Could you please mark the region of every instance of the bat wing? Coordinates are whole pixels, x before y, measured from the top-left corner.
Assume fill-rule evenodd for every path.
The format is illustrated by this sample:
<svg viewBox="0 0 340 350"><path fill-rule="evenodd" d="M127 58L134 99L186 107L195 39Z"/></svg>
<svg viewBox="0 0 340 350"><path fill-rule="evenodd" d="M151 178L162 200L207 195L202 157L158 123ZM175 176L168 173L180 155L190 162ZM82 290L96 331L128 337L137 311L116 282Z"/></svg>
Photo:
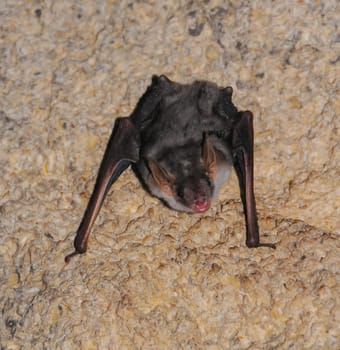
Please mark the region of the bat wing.
<svg viewBox="0 0 340 350"><path fill-rule="evenodd" d="M164 95L168 94L177 86L165 76L152 76L152 83L140 99L130 117L126 118L118 118L115 123L112 133L101 163L94 189L76 235L74 242L75 251L65 257L67 263L74 255L85 253L87 249L87 243L91 230L105 198L110 188L120 175L131 163L135 163L139 161L142 141L141 140L141 132L149 127L155 116L155 112Z"/></svg>
<svg viewBox="0 0 340 350"><path fill-rule="evenodd" d="M78 229L74 242L75 251L65 257L67 263L74 255L85 253L87 249L88 238L96 218L107 194L110 188L120 175L131 163L136 163L139 159L139 153L140 145L139 134L136 128L130 118L118 118L115 123L113 130L101 163L93 192L90 199L82 220Z"/></svg>
<svg viewBox="0 0 340 350"><path fill-rule="evenodd" d="M258 224L256 210L256 205L254 193L253 162L253 115L249 110L244 112L239 112L239 117L232 131L232 153L234 165L239 181L240 191L242 201L244 210L246 225L246 245L250 248L265 246L275 248L274 244L260 242Z"/></svg>

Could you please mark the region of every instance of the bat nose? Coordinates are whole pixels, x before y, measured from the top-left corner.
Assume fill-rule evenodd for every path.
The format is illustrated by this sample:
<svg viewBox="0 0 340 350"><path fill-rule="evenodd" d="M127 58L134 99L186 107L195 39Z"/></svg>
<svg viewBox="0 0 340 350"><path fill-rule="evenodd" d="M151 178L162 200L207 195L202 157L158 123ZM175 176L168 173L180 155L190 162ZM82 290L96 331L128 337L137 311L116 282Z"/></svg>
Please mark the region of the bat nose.
<svg viewBox="0 0 340 350"><path fill-rule="evenodd" d="M201 213L207 211L210 207L210 201L205 199L199 199L194 202L193 208L194 212Z"/></svg>

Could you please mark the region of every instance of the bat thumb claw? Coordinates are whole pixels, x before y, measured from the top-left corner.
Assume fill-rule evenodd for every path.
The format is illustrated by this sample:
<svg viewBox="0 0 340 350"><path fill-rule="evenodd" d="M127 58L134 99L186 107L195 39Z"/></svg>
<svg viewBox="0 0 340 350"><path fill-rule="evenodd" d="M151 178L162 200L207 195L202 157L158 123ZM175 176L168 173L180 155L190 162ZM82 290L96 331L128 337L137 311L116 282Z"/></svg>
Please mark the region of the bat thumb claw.
<svg viewBox="0 0 340 350"><path fill-rule="evenodd" d="M247 247L250 248L267 247L274 249L276 249L276 245L271 243L267 243L253 242L246 242Z"/></svg>
<svg viewBox="0 0 340 350"><path fill-rule="evenodd" d="M73 257L77 255L84 253L82 252L75 251L72 253L67 255L64 259L65 263L67 263L68 264Z"/></svg>

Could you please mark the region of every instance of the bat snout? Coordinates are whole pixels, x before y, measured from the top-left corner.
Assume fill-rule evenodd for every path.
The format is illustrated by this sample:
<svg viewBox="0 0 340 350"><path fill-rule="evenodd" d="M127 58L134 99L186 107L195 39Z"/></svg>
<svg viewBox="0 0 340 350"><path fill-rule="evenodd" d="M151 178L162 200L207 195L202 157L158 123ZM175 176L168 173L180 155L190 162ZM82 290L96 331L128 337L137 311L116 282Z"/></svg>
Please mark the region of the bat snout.
<svg viewBox="0 0 340 350"><path fill-rule="evenodd" d="M187 185L183 192L184 196L183 198L187 206L192 212L197 213L201 213L205 212L210 208L211 204L212 195L213 187L210 182L208 178L206 178L204 174L198 174L197 178L193 178L188 181Z"/></svg>
<svg viewBox="0 0 340 350"><path fill-rule="evenodd" d="M195 201L192 207L193 211L197 213L202 213L206 211L210 208L210 204L211 204L209 200L205 199L199 199Z"/></svg>

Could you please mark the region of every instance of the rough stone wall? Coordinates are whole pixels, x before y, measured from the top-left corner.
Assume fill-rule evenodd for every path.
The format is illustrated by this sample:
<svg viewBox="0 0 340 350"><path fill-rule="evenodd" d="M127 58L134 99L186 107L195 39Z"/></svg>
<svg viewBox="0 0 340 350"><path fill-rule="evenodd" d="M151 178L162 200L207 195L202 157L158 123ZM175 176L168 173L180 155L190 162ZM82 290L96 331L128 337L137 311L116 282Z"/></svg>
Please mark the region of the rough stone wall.
<svg viewBox="0 0 340 350"><path fill-rule="evenodd" d="M12 1L0 0L0 349L179 349L338 349L340 341L339 277L340 189L340 101L339 97L340 55L339 37L340 9L338 1L187 1ZM245 247L243 214L235 174L224 187L219 199L205 215L189 215L172 211L144 192L131 171L125 172L112 189L96 223L87 253L65 265L64 256L72 251L72 241L91 192L99 164L115 118L129 115L150 81L151 74L165 74L179 83L202 79L234 87L234 100L239 109L251 109L255 116L255 183L260 229L266 241L277 242L277 250L264 249L250 250Z"/></svg>

